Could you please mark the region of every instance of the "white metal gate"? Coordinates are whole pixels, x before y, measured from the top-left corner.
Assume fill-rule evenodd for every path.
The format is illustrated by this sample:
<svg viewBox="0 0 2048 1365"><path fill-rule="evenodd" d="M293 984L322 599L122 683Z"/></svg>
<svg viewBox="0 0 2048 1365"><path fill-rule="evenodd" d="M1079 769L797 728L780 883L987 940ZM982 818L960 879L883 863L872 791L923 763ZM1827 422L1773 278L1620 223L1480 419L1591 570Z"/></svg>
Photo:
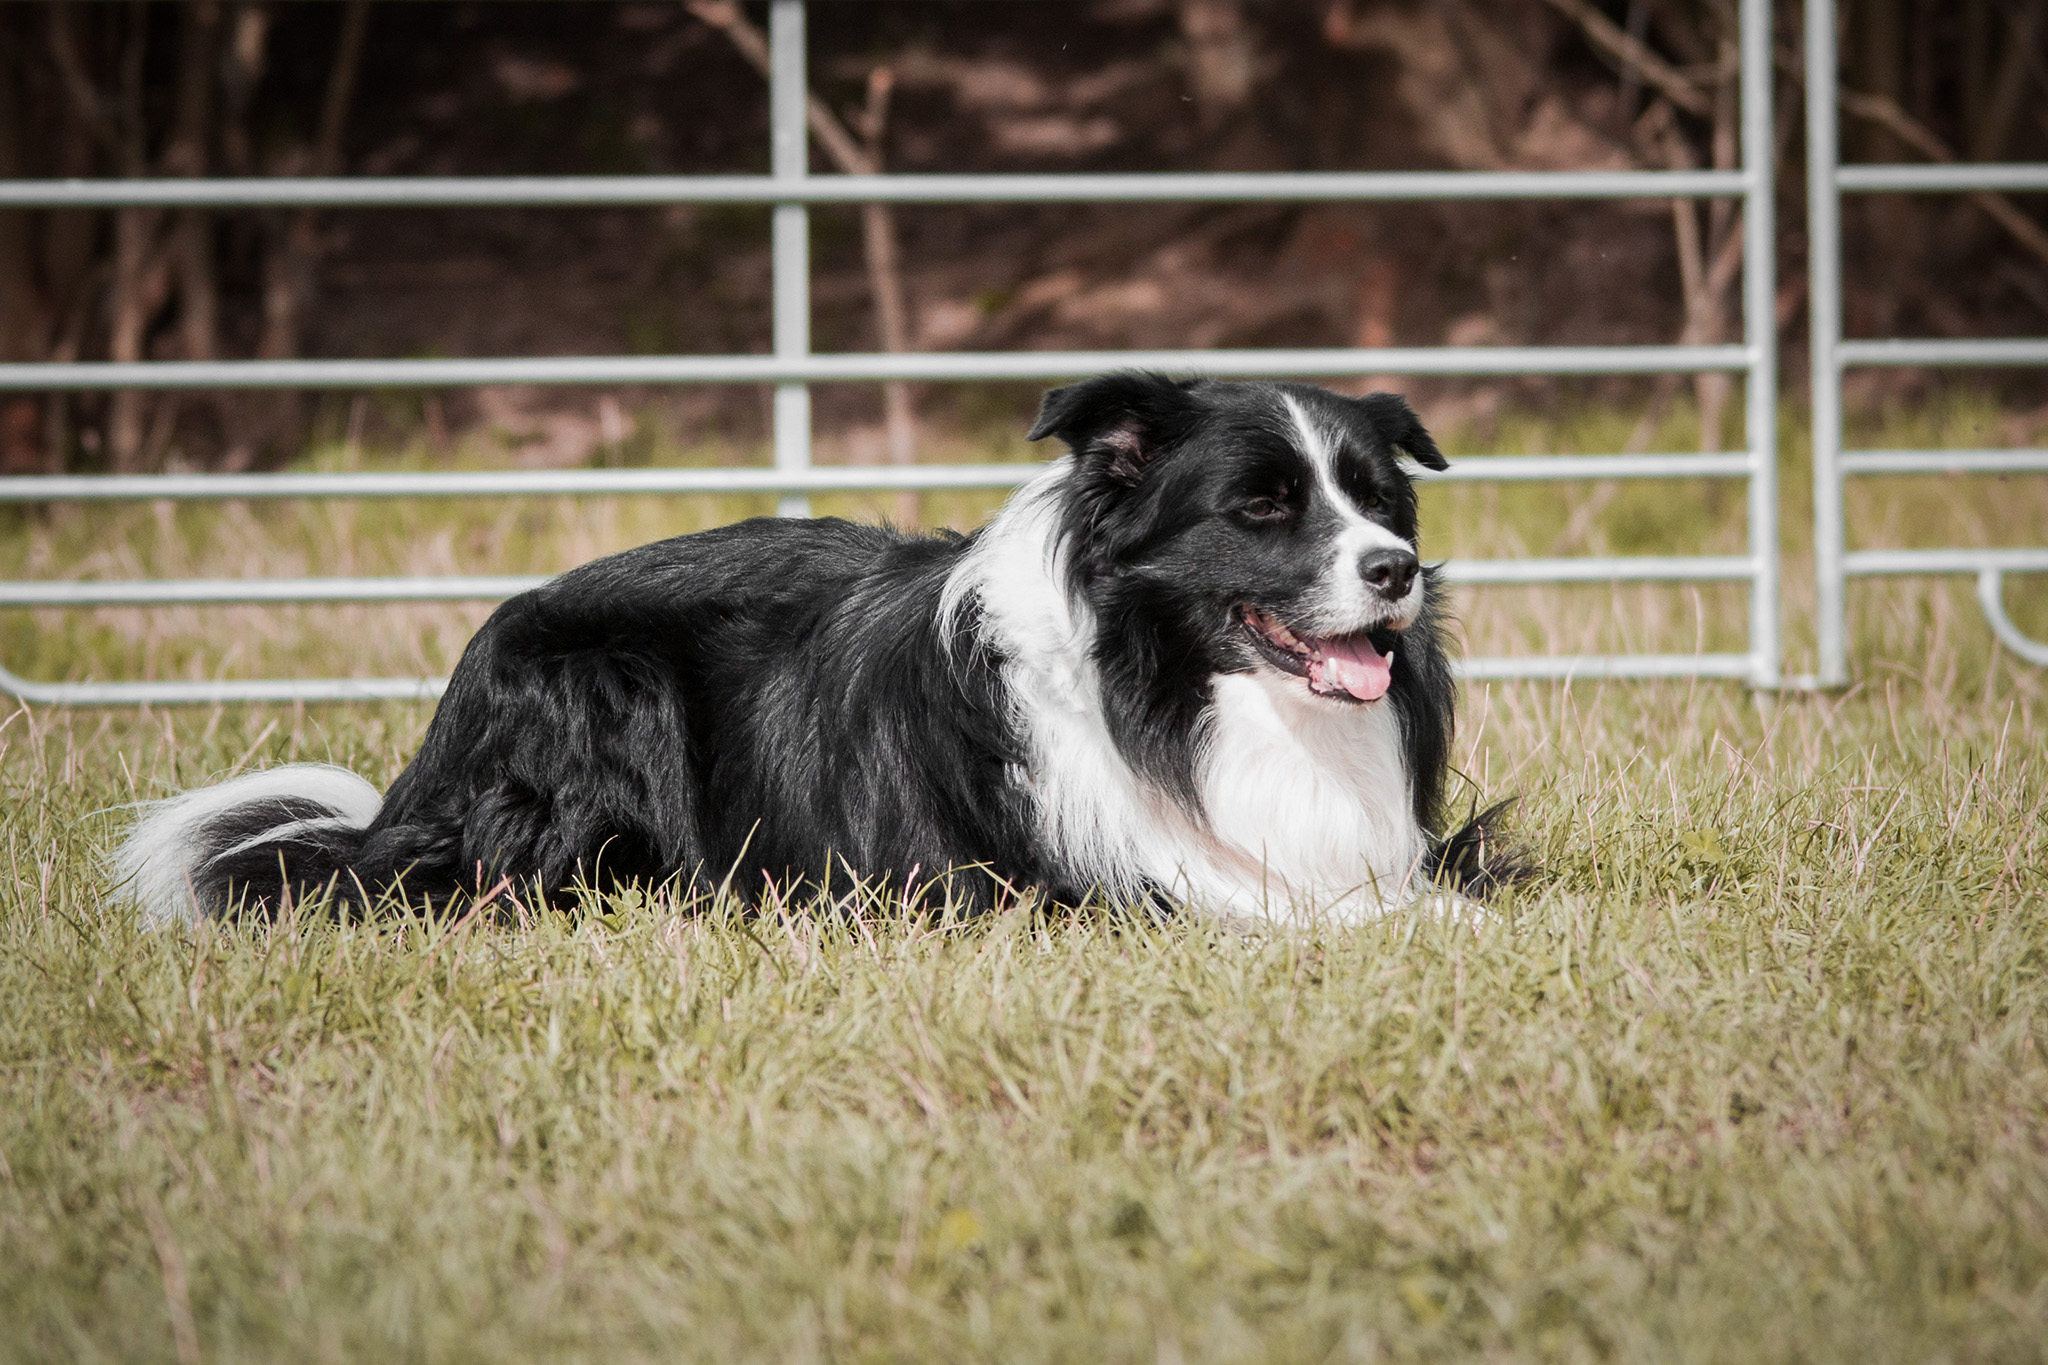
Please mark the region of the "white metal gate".
<svg viewBox="0 0 2048 1365"><path fill-rule="evenodd" d="M2048 164L1841 165L1839 160L1836 20L1834 0L1805 0L1810 294L1818 662L1817 684L1834 687L1847 682L1846 580L1853 576L1975 574L1979 601L1998 639L2020 658L2048 667L2048 644L2026 638L2011 619L2002 600L2005 574L2048 573L2048 549L1847 549L1843 483L1849 475L2048 471L2048 450L1843 450L1842 381L1847 367L1919 366L1936 367L2037 366L2048 364L2048 339L1954 340L1844 340L1842 320L1840 201L1842 193L1948 193L1981 190L2048 190Z"/></svg>
<svg viewBox="0 0 2048 1365"><path fill-rule="evenodd" d="M785 514L804 514L811 491L1005 487L1029 477L1038 466L823 467L812 465L809 385L844 381L1062 379L1125 366L1235 376L1610 374L1723 371L1745 375L1746 450L1728 454L1490 457L1461 460L1444 478L1464 481L1703 477L1746 481L1748 548L1742 555L1463 559L1446 566L1452 582L1494 584L1733 581L1749 584L1748 650L1738 653L1473 658L1462 666L1468 678L1726 676L1769 688L1780 681L1770 0L1741 0L1741 169L1704 171L812 176L807 167L804 0L770 0L772 162L768 176L708 176L223 179L0 182L0 209L125 206L570 206L708 203L773 205L773 351L770 355L0 364L0 390L442 387L484 384L773 383L775 467L452 473L108 475L0 477L0 501L419 497L778 492ZM814 354L810 347L809 204L1007 202L1268 202L1718 197L1740 198L1744 207L1743 342L1713 345L867 354ZM128 604L448 600L501 598L540 580L505 577L0 582L0 608ZM291 679L195 682L39 682L20 677L0 664L0 690L37 703L110 705L437 696L442 679Z"/></svg>

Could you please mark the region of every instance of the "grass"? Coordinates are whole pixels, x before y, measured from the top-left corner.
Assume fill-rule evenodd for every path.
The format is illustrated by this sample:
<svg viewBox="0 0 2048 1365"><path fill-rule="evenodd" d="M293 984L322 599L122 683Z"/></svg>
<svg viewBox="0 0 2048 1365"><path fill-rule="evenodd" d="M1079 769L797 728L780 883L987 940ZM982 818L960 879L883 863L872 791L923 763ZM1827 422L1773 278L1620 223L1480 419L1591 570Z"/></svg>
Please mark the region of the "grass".
<svg viewBox="0 0 2048 1365"><path fill-rule="evenodd" d="M1542 876L1475 923L1416 916L1278 938L1020 909L976 924L906 923L880 891L743 918L732 907L625 898L512 926L304 922L144 936L110 907L96 858L121 824L116 804L251 765L329 757L387 781L408 756L428 713L412 707L18 714L0 725L8 865L0 911L0 1359L229 1359L1816 1360L2026 1360L2048 1352L2048 678L1994 650L1963 583L1858 587L1855 689L1841 696L1759 696L1728 685L1491 686L1469 690L1459 764L1488 795L1515 789ZM595 503L578 509L123 513L18 522L0 541L10 571L235 572L254 567L547 567L715 508ZM303 616L235 610L204 615L97 613L36 623L49 675L139 668L426 668L461 640L460 612ZM1474 599L1467 626L1486 648L1526 647L1622 629L1692 645L1691 601L1602 595ZM2048 513L2039 483L1953 484L1928 500L1925 481L1858 487L1866 522L1888 537L2037 538ZM1438 548L1554 551L1578 506L1564 492L1456 490L1432 506ZM1620 549L1647 517L1656 549L1727 543L1704 491L1689 520L1623 489L1572 533ZM1595 449L1584 428L1530 423L1493 439ZM1909 416L1939 437L1983 416L1967 406ZM2015 611L2045 637L2043 602L2013 589Z"/></svg>

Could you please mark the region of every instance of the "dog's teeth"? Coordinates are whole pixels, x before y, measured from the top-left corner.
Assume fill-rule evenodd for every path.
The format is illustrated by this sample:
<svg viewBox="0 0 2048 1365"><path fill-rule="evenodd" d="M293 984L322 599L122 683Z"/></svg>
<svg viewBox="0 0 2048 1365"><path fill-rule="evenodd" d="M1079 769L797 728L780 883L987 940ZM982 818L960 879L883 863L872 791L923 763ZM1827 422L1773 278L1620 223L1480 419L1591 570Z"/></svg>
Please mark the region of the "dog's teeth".
<svg viewBox="0 0 2048 1365"><path fill-rule="evenodd" d="M1245 620L1272 644L1303 658L1313 658L1316 651L1281 622L1263 613L1247 609Z"/></svg>

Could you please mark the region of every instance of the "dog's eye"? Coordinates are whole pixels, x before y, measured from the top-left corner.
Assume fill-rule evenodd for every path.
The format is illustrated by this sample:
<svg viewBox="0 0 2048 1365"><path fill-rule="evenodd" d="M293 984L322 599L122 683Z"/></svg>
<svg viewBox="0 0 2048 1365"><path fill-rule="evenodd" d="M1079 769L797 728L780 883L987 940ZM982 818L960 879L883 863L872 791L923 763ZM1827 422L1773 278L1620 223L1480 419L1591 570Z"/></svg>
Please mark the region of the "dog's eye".
<svg viewBox="0 0 2048 1365"><path fill-rule="evenodd" d="M1275 522L1287 519L1292 515L1292 508L1285 500L1289 490L1283 489L1277 494L1256 496L1244 503L1243 512L1251 519L1258 522Z"/></svg>
<svg viewBox="0 0 2048 1365"><path fill-rule="evenodd" d="M1382 504L1382 498L1377 490L1368 490L1358 500L1362 508L1366 510L1377 510Z"/></svg>

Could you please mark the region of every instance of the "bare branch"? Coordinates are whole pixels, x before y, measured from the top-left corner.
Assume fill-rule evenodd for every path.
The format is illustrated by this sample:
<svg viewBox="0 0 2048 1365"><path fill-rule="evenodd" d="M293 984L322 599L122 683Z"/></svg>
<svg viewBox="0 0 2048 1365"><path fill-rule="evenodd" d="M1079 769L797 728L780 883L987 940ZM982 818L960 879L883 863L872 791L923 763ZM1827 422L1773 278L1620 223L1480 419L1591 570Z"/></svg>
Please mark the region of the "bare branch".
<svg viewBox="0 0 2048 1365"><path fill-rule="evenodd" d="M2019 114L2026 106L2026 87L2030 73L2038 77L2036 41L2044 10L2040 4L2020 6L2003 5L2007 26L2005 55L1982 95L1981 111L1969 131L1970 160L1993 161L2000 158Z"/></svg>
<svg viewBox="0 0 2048 1365"><path fill-rule="evenodd" d="M688 0L687 9L702 21L725 33L744 58L765 78L770 75L769 38L730 0ZM812 134L843 173L852 174L878 174L876 163L863 149L844 123L815 95L806 90L806 122Z"/></svg>
<svg viewBox="0 0 2048 1365"><path fill-rule="evenodd" d="M1738 217L1702 233L1700 205L1686 198L1670 200L1684 319L1677 341L1682 345L1719 341L1726 325L1726 297L1742 264L1743 224ZM1670 170L1696 169L1700 158L1682 133L1669 102L1660 98L1639 118L1634 132L1640 148L1639 162L1661 163ZM1732 388L1725 375L1707 374L1692 376L1700 420L1700 449L1715 451L1720 447L1720 417ZM1627 454L1646 450L1682 379L1677 373L1658 376L1650 401L1624 446ZM1717 162L1732 156L1717 125L1714 151ZM1727 101L1720 100L1716 125L1731 116Z"/></svg>
<svg viewBox="0 0 2048 1365"><path fill-rule="evenodd" d="M295 356L301 345L305 312L313 290L321 246L316 212L308 208L299 210L280 232L274 219L264 255L261 303L262 321L257 344L258 358L279 359ZM310 155L310 173L330 176L342 170L344 136L360 69L369 12L369 0L347 0L323 95L320 117ZM232 437L224 463L228 468L246 467L260 444L285 438L298 425L303 408L298 395L280 391L256 409L256 425Z"/></svg>
<svg viewBox="0 0 2048 1365"><path fill-rule="evenodd" d="M306 208L297 213L281 241L267 255L264 300L265 323L257 351L262 358L287 358L297 353L303 311L319 249L316 213ZM368 0L350 0L344 12L333 64L330 68L312 155L311 174L331 176L340 170L343 137L359 71L369 9Z"/></svg>
<svg viewBox="0 0 2048 1365"><path fill-rule="evenodd" d="M887 203L865 205L869 227L867 253L874 282L881 345L886 352L899 353L908 349L907 317L903 304L898 251L893 216ZM877 67L870 73L865 119L869 163L879 168L883 160L882 150L894 74L886 67Z"/></svg>
<svg viewBox="0 0 2048 1365"><path fill-rule="evenodd" d="M1947 163L1957 160L1954 152L1932 132L1909 115L1889 95L1863 94L1843 89L1838 91L1838 101L1844 110L1856 116L1879 124L1932 161Z"/></svg>
<svg viewBox="0 0 2048 1365"><path fill-rule="evenodd" d="M1587 0L1546 0L1552 7L1575 22L1591 43L1635 72L1641 81L1654 86L1674 104L1695 115L1706 116L1712 112L1712 102L1705 90L1643 43L1616 24Z"/></svg>
<svg viewBox="0 0 2048 1365"><path fill-rule="evenodd" d="M1945 164L1958 162L1958 155L1938 136L1887 96L1857 92L1837 87L1837 103L1850 115L1879 123L1899 139L1934 162ZM2048 261L2048 232L1998 191L1979 191L1966 196L2019 242L2044 261ZM1796 55L1779 49L1773 57L1779 71L1804 88L1805 72Z"/></svg>
<svg viewBox="0 0 2048 1365"><path fill-rule="evenodd" d="M1742 265L1745 228L1743 221L1737 218L1727 233L1705 274L1705 287L1717 295L1725 291L1734 281Z"/></svg>
<svg viewBox="0 0 2048 1365"><path fill-rule="evenodd" d="M1933 162L1956 163L1957 155L1941 138L1916 120L1888 96L1838 90L1838 101L1845 111L1880 125ZM2003 194L1993 191L1976 191L1967 197L2019 242L2044 261L2048 261L2048 232Z"/></svg>
<svg viewBox="0 0 2048 1365"><path fill-rule="evenodd" d="M314 153L313 175L335 175L340 170L342 139L359 72L369 10L368 0L349 0L344 15L336 54L324 95Z"/></svg>
<svg viewBox="0 0 2048 1365"><path fill-rule="evenodd" d="M221 16L217 0L189 0L182 10L183 34L180 53L173 138L162 159L167 173L188 176L205 175L209 167L208 138L213 112L212 92ZM219 300L213 262L211 212L204 208L183 209L173 231L181 326L185 359L213 359L217 351Z"/></svg>
<svg viewBox="0 0 2048 1365"><path fill-rule="evenodd" d="M108 359L118 363L138 361L144 356L150 320L161 305L168 276L156 247L162 209L127 205L114 211L114 278L109 303ZM145 174L144 81L149 15L137 2L128 9L128 34L121 54L117 128L121 174L132 177ZM144 449L147 399L139 390L117 390L112 396L106 425L111 466L120 473L134 469Z"/></svg>
<svg viewBox="0 0 2048 1365"><path fill-rule="evenodd" d="M880 344L885 353L902 353L908 349L908 329L897 232L891 206L882 202L863 205L864 244L875 303ZM892 462L903 466L916 463L916 426L910 386L899 379L883 385L885 419ZM860 118L870 163L879 171L884 161L884 145L894 74L887 66L878 66L869 72L866 107ZM915 524L919 515L919 495L906 491L896 498L896 520L903 525Z"/></svg>
<svg viewBox="0 0 2048 1365"><path fill-rule="evenodd" d="M81 123L99 144L111 148L115 142L113 118L79 55L71 26L72 5L60 3L48 6L48 38L51 57L67 96Z"/></svg>
<svg viewBox="0 0 2048 1365"><path fill-rule="evenodd" d="M845 174L879 174L883 164L883 141L894 82L893 72L884 65L869 72L866 108L854 116L862 131L859 140L816 94L806 88L806 124L831 161ZM908 350L908 325L893 207L883 202L862 205L863 238L881 348L887 354ZM726 34L737 50L765 78L772 79L769 39L731 0L688 0L687 9L702 21ZM891 461L898 464L915 464L916 432L910 385L892 380L882 385ZM917 520L919 498L907 491L896 498L896 520L908 524Z"/></svg>

